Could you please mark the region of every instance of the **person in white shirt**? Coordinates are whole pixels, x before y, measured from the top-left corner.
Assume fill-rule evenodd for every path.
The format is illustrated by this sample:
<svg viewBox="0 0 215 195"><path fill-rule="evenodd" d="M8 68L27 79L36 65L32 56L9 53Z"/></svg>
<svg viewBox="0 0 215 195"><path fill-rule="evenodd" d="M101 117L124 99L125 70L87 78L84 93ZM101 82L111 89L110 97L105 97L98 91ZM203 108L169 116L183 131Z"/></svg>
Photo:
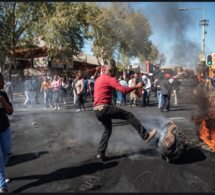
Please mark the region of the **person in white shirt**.
<svg viewBox="0 0 215 195"><path fill-rule="evenodd" d="M142 82L143 80L144 84L143 88L142 88L144 92L143 95L143 101L142 105L143 107L147 106L147 107L149 106L149 102L151 87L151 80L145 75L142 76Z"/></svg>
<svg viewBox="0 0 215 195"><path fill-rule="evenodd" d="M123 102L125 106L126 104L126 94L124 94L120 93L121 97L120 98L120 106L122 106L122 102ZM127 87L128 87L128 85L126 81L124 80L122 76L120 76L120 81L119 82L122 86Z"/></svg>
<svg viewBox="0 0 215 195"><path fill-rule="evenodd" d="M133 74L132 76L131 74L131 78L128 82L128 87L131 87L132 85Z"/></svg>

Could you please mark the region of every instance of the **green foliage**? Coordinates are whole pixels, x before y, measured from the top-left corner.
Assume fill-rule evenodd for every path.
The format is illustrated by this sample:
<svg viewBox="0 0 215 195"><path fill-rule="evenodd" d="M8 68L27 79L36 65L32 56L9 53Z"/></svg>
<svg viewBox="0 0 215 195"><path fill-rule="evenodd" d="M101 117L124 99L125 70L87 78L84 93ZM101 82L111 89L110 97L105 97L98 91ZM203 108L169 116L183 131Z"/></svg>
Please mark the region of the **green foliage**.
<svg viewBox="0 0 215 195"><path fill-rule="evenodd" d="M109 5L105 4L100 4L96 7L97 13L94 20L90 20L89 22L91 26L91 34L93 42L93 50L96 56L100 57L103 61L108 58L114 57L115 52L122 53L129 58L135 57L148 51L149 50L150 42L148 38L151 34L151 28L149 24L148 19L140 11L134 11L131 7L129 3L117 2L113 2Z"/></svg>
<svg viewBox="0 0 215 195"><path fill-rule="evenodd" d="M89 24L87 22L88 9L86 3L82 2L53 2L47 8L43 10L45 14L45 19L42 27L40 33L43 37L46 43L49 48L48 51L50 56L56 56L58 52L58 54L63 54L68 60L72 60L73 53L80 52L84 45L84 41L88 36L88 28Z"/></svg>

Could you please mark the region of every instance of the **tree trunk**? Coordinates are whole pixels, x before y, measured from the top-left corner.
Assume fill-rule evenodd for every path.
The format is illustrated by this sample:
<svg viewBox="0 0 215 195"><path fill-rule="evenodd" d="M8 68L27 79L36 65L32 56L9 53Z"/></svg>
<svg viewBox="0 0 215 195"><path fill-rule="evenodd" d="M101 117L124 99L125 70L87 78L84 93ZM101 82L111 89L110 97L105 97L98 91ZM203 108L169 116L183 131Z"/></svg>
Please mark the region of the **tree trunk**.
<svg viewBox="0 0 215 195"><path fill-rule="evenodd" d="M127 69L123 68L123 75L124 81L126 78L126 70Z"/></svg>

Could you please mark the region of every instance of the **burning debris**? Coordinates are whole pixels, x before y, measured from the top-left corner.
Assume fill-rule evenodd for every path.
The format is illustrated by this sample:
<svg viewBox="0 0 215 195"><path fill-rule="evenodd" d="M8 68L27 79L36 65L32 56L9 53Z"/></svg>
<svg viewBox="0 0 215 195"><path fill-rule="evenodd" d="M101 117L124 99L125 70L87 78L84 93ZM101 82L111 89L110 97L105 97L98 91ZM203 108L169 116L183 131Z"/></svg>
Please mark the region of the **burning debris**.
<svg viewBox="0 0 215 195"><path fill-rule="evenodd" d="M200 146L204 149L211 152L215 152L215 108L215 100L213 95L212 97L208 98L206 102L205 101L206 106L206 110L209 112L202 115L200 115L193 118L193 121L200 126L198 132L200 139L205 143L200 143Z"/></svg>
<svg viewBox="0 0 215 195"><path fill-rule="evenodd" d="M161 154L164 159L166 159L167 162L172 162L176 161L181 158L184 153L188 150L188 141L184 134L182 132L179 126L174 123L172 121L168 123L161 129L161 134L159 139L157 140L157 144L158 150Z"/></svg>

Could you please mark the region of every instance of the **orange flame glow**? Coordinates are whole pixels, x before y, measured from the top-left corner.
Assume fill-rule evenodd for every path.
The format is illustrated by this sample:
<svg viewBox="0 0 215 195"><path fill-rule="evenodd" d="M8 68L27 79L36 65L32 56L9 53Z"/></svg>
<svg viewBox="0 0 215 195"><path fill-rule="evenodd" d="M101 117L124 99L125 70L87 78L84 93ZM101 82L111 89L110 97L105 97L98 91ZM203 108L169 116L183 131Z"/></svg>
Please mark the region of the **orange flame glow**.
<svg viewBox="0 0 215 195"><path fill-rule="evenodd" d="M203 119L200 125L200 131L199 129L200 137L211 149L215 151L215 131L213 130L209 130L206 126L206 121Z"/></svg>

